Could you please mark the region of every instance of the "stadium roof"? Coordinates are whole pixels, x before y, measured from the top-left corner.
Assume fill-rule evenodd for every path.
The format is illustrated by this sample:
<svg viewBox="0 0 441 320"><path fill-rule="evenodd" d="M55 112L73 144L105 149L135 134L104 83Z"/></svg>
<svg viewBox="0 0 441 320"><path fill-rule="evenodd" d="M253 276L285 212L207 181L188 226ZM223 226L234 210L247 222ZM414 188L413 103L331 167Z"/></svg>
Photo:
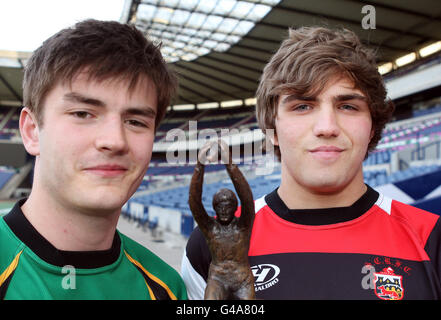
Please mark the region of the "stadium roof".
<svg viewBox="0 0 441 320"><path fill-rule="evenodd" d="M180 86L177 99L173 101L174 105L193 105L200 104L204 106L222 104L242 103L254 95L262 69L285 37L289 27L320 25L351 29L359 35L363 42L371 46L378 51L378 65L391 62L396 66L396 60L427 45L441 40L441 8L438 0L403 1L399 0L374 0L370 1L352 0L281 0L249 0L245 1L221 0L214 1L200 0L128 0L122 20L133 23L155 41L162 41L164 55L179 74ZM21 87L22 69L30 53L0 52L0 61L8 61L9 66L0 66L0 105L21 104L22 94ZM369 20L370 26L375 22L375 29L364 29L361 21L371 13L375 10L375 21Z"/></svg>

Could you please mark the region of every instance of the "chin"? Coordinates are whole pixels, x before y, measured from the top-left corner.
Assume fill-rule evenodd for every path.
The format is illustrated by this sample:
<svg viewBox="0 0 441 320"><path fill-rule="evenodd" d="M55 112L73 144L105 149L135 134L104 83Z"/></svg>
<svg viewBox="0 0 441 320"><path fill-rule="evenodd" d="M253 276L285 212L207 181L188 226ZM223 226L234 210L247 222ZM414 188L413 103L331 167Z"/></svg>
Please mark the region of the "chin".
<svg viewBox="0 0 441 320"><path fill-rule="evenodd" d="M124 199L120 196L112 194L106 194L108 195L95 197L85 196L80 199L77 199L77 205L82 211L86 211L91 212L91 215L103 215L107 213L112 213L116 211L121 209L125 202L125 197Z"/></svg>
<svg viewBox="0 0 441 320"><path fill-rule="evenodd" d="M116 206L108 205L86 205L88 206L84 206L84 208L83 212L88 212L89 214L87 215L92 216L100 216L102 217L112 215L116 212L120 212L122 205L114 205Z"/></svg>
<svg viewBox="0 0 441 320"><path fill-rule="evenodd" d="M343 189L346 185L341 179L335 178L329 178L317 177L317 179L311 180L311 179L304 184L308 189L312 190L316 193L321 194L326 194L338 192Z"/></svg>

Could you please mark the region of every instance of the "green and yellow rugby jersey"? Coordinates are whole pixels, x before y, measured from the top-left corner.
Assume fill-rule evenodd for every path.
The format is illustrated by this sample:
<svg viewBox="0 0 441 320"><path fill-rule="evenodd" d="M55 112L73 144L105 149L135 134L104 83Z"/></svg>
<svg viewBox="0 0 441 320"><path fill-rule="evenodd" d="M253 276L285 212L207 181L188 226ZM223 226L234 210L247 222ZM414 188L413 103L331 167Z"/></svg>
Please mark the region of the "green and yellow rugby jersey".
<svg viewBox="0 0 441 320"><path fill-rule="evenodd" d="M177 272L149 250L117 231L111 249L103 251L76 252L58 250L43 237L37 231L26 218L20 208L25 199L16 203L13 209L6 215L0 219L0 299L145 299L149 300L178 299L186 299L187 295L185 285Z"/></svg>

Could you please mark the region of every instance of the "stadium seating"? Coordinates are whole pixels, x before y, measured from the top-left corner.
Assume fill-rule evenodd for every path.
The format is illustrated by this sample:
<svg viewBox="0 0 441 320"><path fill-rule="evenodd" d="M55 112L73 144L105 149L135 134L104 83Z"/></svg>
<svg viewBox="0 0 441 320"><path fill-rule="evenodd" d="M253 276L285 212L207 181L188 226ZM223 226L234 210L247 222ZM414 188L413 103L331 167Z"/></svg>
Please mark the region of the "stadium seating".
<svg viewBox="0 0 441 320"><path fill-rule="evenodd" d="M429 110L416 112L413 118L403 121L392 123L385 128L377 149L371 152L363 163L364 169L364 179L366 183L375 188L382 188L390 185L395 187L399 186L404 189L409 181L414 181L420 177L428 177L437 175L441 170L441 160L435 163L425 162L425 151L431 144L439 144L441 150L441 104ZM189 182L194 169L194 165L170 165L163 161L153 161L147 173L146 178L139 190L145 191L135 194L129 202L134 202L140 204L146 208L153 207L159 207L181 213L181 227L179 231L187 237L195 225L188 206ZM258 127L254 116L243 114L227 119L222 109L216 119L216 112L205 112L198 121L198 130L206 127L215 128L231 128L236 123L250 127ZM276 189L280 182L280 167L269 176L254 176L248 179L255 200ZM202 199L203 204L209 215L215 215L212 206L212 198L215 192L222 188L228 188L234 191L234 186L225 176L218 181L204 184ZM415 165L411 162L406 169L391 172L390 168L394 153L415 149L412 161L416 160ZM420 199L411 197L421 208L433 206L434 199ZM223 165L207 166L206 172L220 175L225 170ZM155 190L155 182L161 180L170 181L171 187L159 191ZM137 220L141 225L142 221L148 220L148 210L144 210L144 214L138 214ZM172 187L180 178L184 181L180 186ZM185 128L185 121L174 123ZM161 128L173 128L172 124ZM131 216L130 212L125 212L126 216ZM440 159L439 153L436 158Z"/></svg>
<svg viewBox="0 0 441 320"><path fill-rule="evenodd" d="M14 138L19 137L19 122L20 108L12 107L0 107L0 140L10 140Z"/></svg>
<svg viewBox="0 0 441 320"><path fill-rule="evenodd" d="M0 191L15 173L15 171L11 169L4 169L0 168Z"/></svg>
<svg viewBox="0 0 441 320"><path fill-rule="evenodd" d="M395 122L387 125L377 148L363 161L365 182L375 188L391 185L401 185L416 178L433 174L441 170L441 161L432 163L425 158L429 147L437 148L437 159L441 159L441 103L428 109L414 111L412 118ZM170 164L163 160L153 159L145 176L137 192L128 203L135 202L146 208L141 214L139 210L135 215L131 214L129 204L124 212L125 217L137 220L140 225L146 225L149 221L148 208L154 206L180 212L182 216L182 232L188 235L194 225L188 205L188 184L194 169L194 164ZM248 109L240 108L230 109L195 110L176 112L168 116L157 131L156 143L161 143L169 130L176 128L188 130L189 120L197 120L197 129L211 128L217 130L224 128L245 128L254 129L258 127L253 108ZM0 139L11 139L18 136L18 128L19 108L0 108ZM255 199L260 197L275 189L279 184L280 168L270 176L253 176L248 179ZM218 181L204 184L203 203L208 213L214 215L211 202L215 192L221 188L228 188L234 190L232 183L224 177ZM400 154L406 150L412 150L410 161L402 170L394 171L390 169L395 153ZM225 174L224 166L222 164L206 166L206 174ZM0 171L0 189L9 180L13 173ZM415 203L419 203L423 206L429 206L433 199L415 199ZM162 186L158 190L158 183Z"/></svg>

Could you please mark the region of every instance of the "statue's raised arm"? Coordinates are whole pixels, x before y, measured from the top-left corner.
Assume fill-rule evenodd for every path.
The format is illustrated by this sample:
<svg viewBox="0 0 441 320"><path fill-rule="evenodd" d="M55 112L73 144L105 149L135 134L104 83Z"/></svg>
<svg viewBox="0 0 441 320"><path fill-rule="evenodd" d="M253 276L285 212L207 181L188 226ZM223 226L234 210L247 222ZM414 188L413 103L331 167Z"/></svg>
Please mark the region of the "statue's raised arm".
<svg viewBox="0 0 441 320"><path fill-rule="evenodd" d="M190 185L189 196L189 206L193 216L199 227L204 234L210 231L214 222L212 218L208 215L203 205L202 200L203 181L205 168L205 164L208 160L207 155L208 150L213 146L213 142L209 142L203 146L203 148L199 152L196 165L194 171Z"/></svg>
<svg viewBox="0 0 441 320"><path fill-rule="evenodd" d="M233 163L232 157L232 153L229 151L228 146L223 140L219 139L218 144L218 150L221 155L221 158L225 165L228 173L237 193L241 203L241 215L239 219L239 227L243 228L247 228L251 233L251 227L253 223L255 214L253 196L251 189L248 183L240 170L237 165Z"/></svg>

